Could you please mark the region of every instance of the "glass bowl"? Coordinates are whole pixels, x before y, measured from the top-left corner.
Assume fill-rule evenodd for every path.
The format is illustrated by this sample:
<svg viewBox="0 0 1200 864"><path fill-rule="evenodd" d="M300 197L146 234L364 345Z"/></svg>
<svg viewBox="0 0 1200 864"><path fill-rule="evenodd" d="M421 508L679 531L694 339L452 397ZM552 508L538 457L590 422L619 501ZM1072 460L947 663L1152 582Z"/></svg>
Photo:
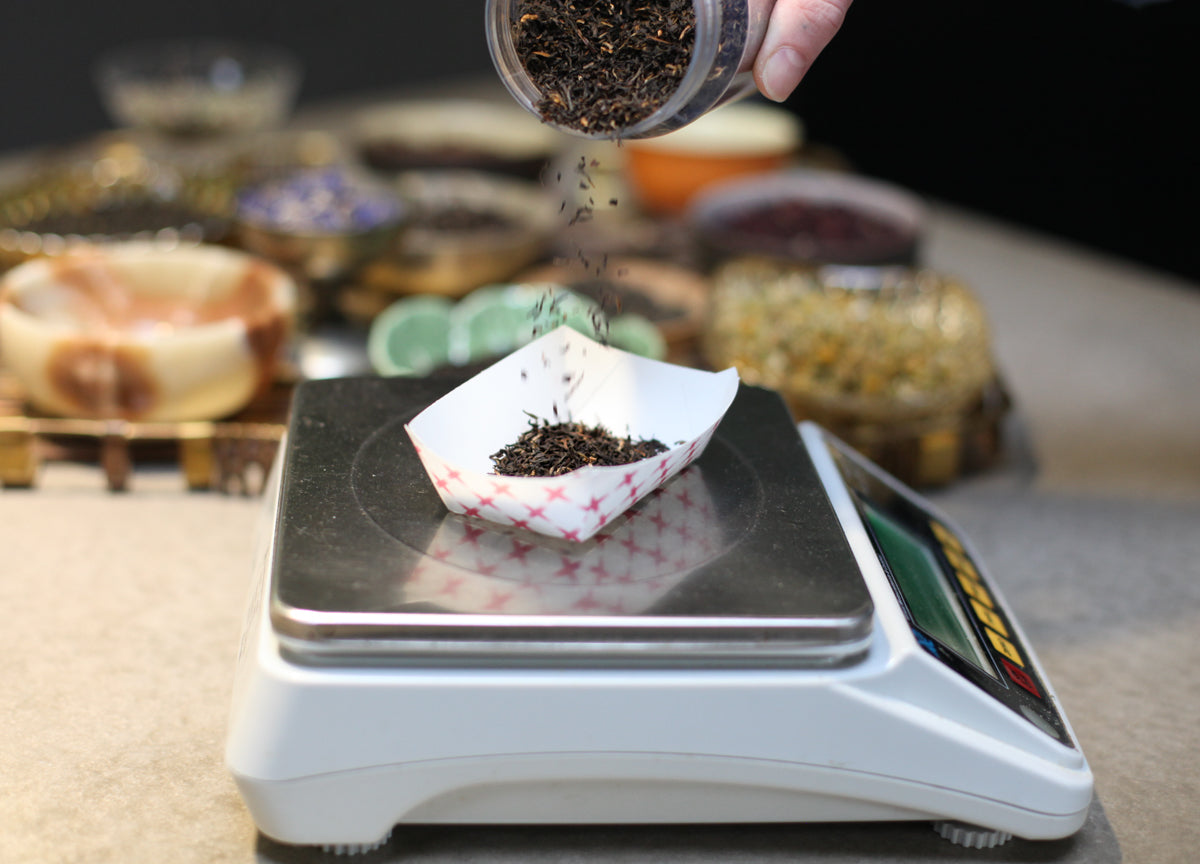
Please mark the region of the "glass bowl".
<svg viewBox="0 0 1200 864"><path fill-rule="evenodd" d="M274 45L197 40L144 42L120 47L100 57L93 72L104 104L116 122L129 127L151 130L175 136L205 136L240 133L280 125L292 110L301 79L301 64L291 53Z"/></svg>
<svg viewBox="0 0 1200 864"><path fill-rule="evenodd" d="M706 188L691 201L685 218L704 255L715 262L731 257L758 255L804 264L881 265L915 265L926 218L923 204L914 194L893 185L846 172L794 169L734 179Z"/></svg>
<svg viewBox="0 0 1200 864"><path fill-rule="evenodd" d="M890 423L959 413L976 400L995 375L987 320L981 303L963 282L933 271L904 268L807 268L764 259L747 258L727 262L714 273L712 303L703 342L705 357L714 368L736 365L745 381L780 391L798 416L838 427L848 422Z"/></svg>

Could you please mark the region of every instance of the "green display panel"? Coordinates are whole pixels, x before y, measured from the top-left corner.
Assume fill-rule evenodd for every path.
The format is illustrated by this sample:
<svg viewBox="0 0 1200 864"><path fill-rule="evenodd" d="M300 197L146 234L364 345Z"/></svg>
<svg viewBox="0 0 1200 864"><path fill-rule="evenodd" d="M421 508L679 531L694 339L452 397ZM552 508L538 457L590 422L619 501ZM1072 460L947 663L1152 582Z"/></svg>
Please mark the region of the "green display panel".
<svg viewBox="0 0 1200 864"><path fill-rule="evenodd" d="M984 672L995 674L957 598L950 589L942 569L929 546L899 522L863 501L863 509L881 550L891 570L894 580L908 607L914 624Z"/></svg>

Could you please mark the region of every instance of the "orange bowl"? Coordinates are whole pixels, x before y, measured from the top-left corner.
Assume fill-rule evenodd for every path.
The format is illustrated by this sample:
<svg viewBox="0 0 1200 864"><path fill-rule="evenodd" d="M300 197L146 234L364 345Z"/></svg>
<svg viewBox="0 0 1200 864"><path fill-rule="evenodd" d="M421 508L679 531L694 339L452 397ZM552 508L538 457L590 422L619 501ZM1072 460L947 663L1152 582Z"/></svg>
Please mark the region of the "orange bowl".
<svg viewBox="0 0 1200 864"><path fill-rule="evenodd" d="M755 103L739 103L718 108L686 127L658 138L625 141L625 171L630 188L643 208L652 213L667 215L681 212L699 192L716 183L738 177L775 171L785 166L799 149L804 136L800 121L784 109Z"/></svg>

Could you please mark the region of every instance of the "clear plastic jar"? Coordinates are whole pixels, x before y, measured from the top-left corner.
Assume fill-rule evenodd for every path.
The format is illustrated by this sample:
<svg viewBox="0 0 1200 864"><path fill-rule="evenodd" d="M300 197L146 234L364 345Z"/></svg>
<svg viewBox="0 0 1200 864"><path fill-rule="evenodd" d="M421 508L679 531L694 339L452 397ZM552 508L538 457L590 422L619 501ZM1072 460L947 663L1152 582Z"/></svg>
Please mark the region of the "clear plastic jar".
<svg viewBox="0 0 1200 864"><path fill-rule="evenodd" d="M676 89L652 112L628 125L594 131L549 121L538 107L544 95L529 75L518 54L515 32L525 8L523 0L488 0L486 14L487 40L494 64L506 87L520 105L544 121L567 133L582 137L628 139L656 137L684 126L716 107L755 91L752 66L765 31L772 3L757 3L750 0L692 0L695 19L693 46L687 68Z"/></svg>

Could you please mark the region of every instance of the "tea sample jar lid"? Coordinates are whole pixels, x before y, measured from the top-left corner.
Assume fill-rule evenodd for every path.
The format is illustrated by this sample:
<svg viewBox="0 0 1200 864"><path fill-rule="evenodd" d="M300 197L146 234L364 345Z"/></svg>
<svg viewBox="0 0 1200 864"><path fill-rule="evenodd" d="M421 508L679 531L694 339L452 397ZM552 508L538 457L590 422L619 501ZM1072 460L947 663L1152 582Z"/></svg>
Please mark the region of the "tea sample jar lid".
<svg viewBox="0 0 1200 864"><path fill-rule="evenodd" d="M500 77L517 102L544 122L570 134L587 138L628 139L655 137L687 125L714 107L755 91L751 66L766 27L767 11L751 7L747 0L671 0L621 12L608 3L574 7L568 19L565 6L543 0L488 0L486 21L489 50Z"/></svg>

